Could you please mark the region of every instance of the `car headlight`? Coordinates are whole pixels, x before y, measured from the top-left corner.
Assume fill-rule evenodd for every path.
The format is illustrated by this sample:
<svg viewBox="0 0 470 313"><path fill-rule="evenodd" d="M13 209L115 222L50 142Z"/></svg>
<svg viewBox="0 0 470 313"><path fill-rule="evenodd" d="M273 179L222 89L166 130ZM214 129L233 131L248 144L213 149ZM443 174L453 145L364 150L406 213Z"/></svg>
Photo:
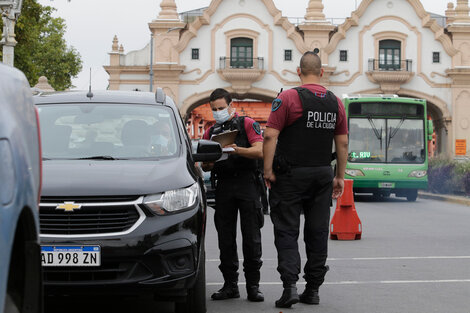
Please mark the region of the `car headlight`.
<svg viewBox="0 0 470 313"><path fill-rule="evenodd" d="M159 215L163 215L167 213L172 213L176 212L193 207L197 200L199 192L199 186L197 182L196 183L186 188L168 191L164 192L164 193L146 196L143 201L143 204L150 209L155 213Z"/></svg>
<svg viewBox="0 0 470 313"><path fill-rule="evenodd" d="M363 172L361 170L357 169L347 169L346 168L345 173L348 175L353 177L360 176L365 176Z"/></svg>
<svg viewBox="0 0 470 313"><path fill-rule="evenodd" d="M425 170L415 170L411 172L408 176L408 177L412 177L421 178L427 175L427 171Z"/></svg>

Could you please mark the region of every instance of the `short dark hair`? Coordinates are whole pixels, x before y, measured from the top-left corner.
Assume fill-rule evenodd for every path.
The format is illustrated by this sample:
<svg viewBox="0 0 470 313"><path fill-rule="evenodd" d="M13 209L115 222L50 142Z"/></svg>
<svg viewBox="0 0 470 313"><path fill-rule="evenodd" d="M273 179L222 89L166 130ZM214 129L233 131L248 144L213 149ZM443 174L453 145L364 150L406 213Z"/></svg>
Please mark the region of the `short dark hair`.
<svg viewBox="0 0 470 313"><path fill-rule="evenodd" d="M209 100L210 102L223 98L226 100L228 106L232 102L232 98L230 93L226 90L222 88L216 88L211 94Z"/></svg>
<svg viewBox="0 0 470 313"><path fill-rule="evenodd" d="M300 68L303 75L313 75L320 76L322 63L321 65L321 60L317 53L310 51L306 51L303 55L300 61Z"/></svg>

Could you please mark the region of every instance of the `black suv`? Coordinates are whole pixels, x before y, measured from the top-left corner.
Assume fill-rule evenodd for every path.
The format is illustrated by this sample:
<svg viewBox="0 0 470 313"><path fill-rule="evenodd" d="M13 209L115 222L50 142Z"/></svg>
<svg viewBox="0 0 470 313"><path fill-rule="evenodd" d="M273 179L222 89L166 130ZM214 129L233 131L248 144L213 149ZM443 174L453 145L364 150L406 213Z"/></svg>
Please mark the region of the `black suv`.
<svg viewBox="0 0 470 313"><path fill-rule="evenodd" d="M153 293L159 300L176 301L176 312L205 312L205 262L204 241L206 214L206 199L201 171L195 162L217 160L221 155L220 144L208 141L200 141L196 153L192 153L191 144L183 122L173 101L159 88L155 94L149 93L108 91L88 93L82 92L71 92L44 94L34 97L38 109L42 135L43 161L43 189L40 206L41 249L46 294L66 294L99 292L132 294Z"/></svg>

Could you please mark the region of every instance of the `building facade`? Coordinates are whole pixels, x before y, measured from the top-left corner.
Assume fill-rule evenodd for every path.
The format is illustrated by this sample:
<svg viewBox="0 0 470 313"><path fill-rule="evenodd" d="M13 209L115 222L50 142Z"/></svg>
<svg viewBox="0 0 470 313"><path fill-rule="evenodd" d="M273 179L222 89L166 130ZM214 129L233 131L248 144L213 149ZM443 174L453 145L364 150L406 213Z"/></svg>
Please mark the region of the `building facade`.
<svg viewBox="0 0 470 313"><path fill-rule="evenodd" d="M426 99L428 104L428 115L435 122L436 153L451 156L462 153L461 146L470 140L470 21L468 0L457 0L455 5L450 1L444 17L426 12L419 0L363 0L358 8L341 25L334 25L323 13L323 0L305 0L306 11L304 20L292 22L277 9L272 0L212 0L209 7L179 14L174 0L161 0L161 10L157 18L148 24L153 36L153 49L148 45L141 50L125 53L115 36L110 54L110 64L104 67L109 74L109 89L150 91L150 67L154 74L152 90L158 86L175 99L194 137L211 122L204 106L213 88L222 87L232 92L237 99L244 100L237 104L241 111L262 108L269 113L266 103L270 103L282 88L292 88L300 83L296 68L303 53L318 47L325 72L321 82L338 95L393 93L402 96ZM470 153L467 145L463 150L468 157ZM261 120L267 114L259 114ZM151 49L153 57L150 63Z"/></svg>

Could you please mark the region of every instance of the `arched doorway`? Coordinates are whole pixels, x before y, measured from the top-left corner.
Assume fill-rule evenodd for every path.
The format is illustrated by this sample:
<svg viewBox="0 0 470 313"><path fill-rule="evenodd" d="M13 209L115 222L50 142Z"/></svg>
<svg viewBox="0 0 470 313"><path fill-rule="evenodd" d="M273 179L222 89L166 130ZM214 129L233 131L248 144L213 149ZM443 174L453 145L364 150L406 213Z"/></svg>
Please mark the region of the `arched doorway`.
<svg viewBox="0 0 470 313"><path fill-rule="evenodd" d="M437 156L443 154L447 154L449 150L450 135L449 130L451 118L451 115L447 107L446 102L436 97L420 92L402 89L398 92L399 96L425 99L427 103L427 113L429 118L433 121L434 131L433 141L431 142L432 146L429 150L433 152L432 156Z"/></svg>
<svg viewBox="0 0 470 313"><path fill-rule="evenodd" d="M248 116L260 123L263 129L265 126L271 110L271 104L277 94L276 92L267 90L258 90L257 92L249 93L242 95L232 94L233 100L232 104L238 114L242 116ZM193 139L202 138L204 131L215 123L209 103L210 90L207 95L198 99L194 98L198 95L189 98L183 103L183 107L181 110L182 115L184 118L188 132ZM225 88L230 92L231 92L230 88Z"/></svg>

